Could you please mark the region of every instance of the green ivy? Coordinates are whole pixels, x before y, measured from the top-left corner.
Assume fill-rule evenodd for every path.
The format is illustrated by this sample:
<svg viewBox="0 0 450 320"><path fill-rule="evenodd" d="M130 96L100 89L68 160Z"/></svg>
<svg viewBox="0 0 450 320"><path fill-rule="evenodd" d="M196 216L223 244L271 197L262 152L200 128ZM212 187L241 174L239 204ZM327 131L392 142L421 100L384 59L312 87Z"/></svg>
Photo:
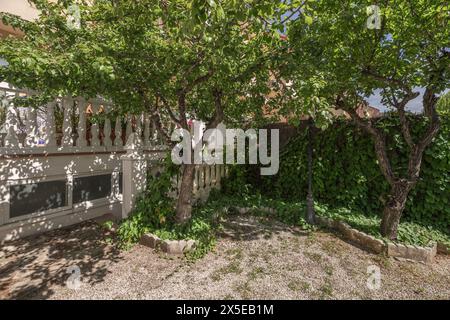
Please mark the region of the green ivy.
<svg viewBox="0 0 450 320"><path fill-rule="evenodd" d="M389 187L381 173L375 156L373 144L370 138L351 123L345 120L340 120L326 130L317 132L314 147L314 194L317 201L338 207L343 207L373 214L380 214L389 192ZM424 225L433 225L445 230L450 229L450 117L443 117L441 130L431 146L425 152L420 180L415 189L410 193L402 220L419 222ZM252 183L254 188L267 196L294 201L301 201L307 197L307 132L300 132L296 138L291 141L280 156L280 170L276 176L262 178L257 176L257 171L250 167L243 169L247 176L246 181ZM397 117L384 117L375 124L386 133L389 157L396 173L402 174L407 170L408 148L399 134L399 123ZM413 134L417 136L426 129L426 122L418 116L410 116L410 120L413 124Z"/></svg>
<svg viewBox="0 0 450 320"><path fill-rule="evenodd" d="M124 246L128 246L139 241L142 235L153 230L157 230L172 224L174 217L174 201L167 195L173 187L172 180L173 176L177 174L178 167L173 165L169 157L165 161L164 169L159 175L155 176L149 174L147 178L147 187L137 200L135 208L128 218L122 222L118 230L119 237Z"/></svg>
<svg viewBox="0 0 450 320"><path fill-rule="evenodd" d="M379 231L381 220L377 215L364 213L360 211L352 210L342 207L331 207L321 204L316 204L316 210L317 214L337 220L344 221L354 228L364 232L380 239L383 239ZM427 246L430 242L439 242L449 247L450 247L450 234L444 230L435 225L424 225L420 222L404 221L400 223L398 233L398 241L402 243L407 244L423 246Z"/></svg>
<svg viewBox="0 0 450 320"><path fill-rule="evenodd" d="M175 222L175 206L174 199L170 198L168 194L173 190L173 177L178 174L179 167L173 164L169 156L164 163L164 168L158 176L149 175L146 189L137 199L135 208L129 217L122 222L118 229L118 235L123 248L127 248L138 242L143 234L150 233L154 234L163 240L196 240L197 244L195 250L187 253L186 256L190 261L202 257L214 247L216 240L216 231L220 228L221 206L217 201L211 201L194 207L191 219L187 223L180 225ZM211 196L214 198L214 191Z"/></svg>
<svg viewBox="0 0 450 320"><path fill-rule="evenodd" d="M256 193L242 197L238 194L222 194L219 201L222 207L229 213L233 208L240 207L250 208L249 214L260 217L267 218L273 218L286 224L292 226L297 226L304 230L309 231L315 230L317 226L312 226L306 223L304 218L306 210L306 203L302 201L275 199ZM358 230L362 231L375 237L384 240L379 231L379 227L381 219L378 215L344 207L330 206L319 202L315 202L315 210L317 215L343 221ZM425 246L431 242L440 242L450 248L450 234L439 227L430 225L426 226L419 222L403 221L399 226L398 239L401 243L421 246ZM271 208L276 210L273 213L261 208Z"/></svg>

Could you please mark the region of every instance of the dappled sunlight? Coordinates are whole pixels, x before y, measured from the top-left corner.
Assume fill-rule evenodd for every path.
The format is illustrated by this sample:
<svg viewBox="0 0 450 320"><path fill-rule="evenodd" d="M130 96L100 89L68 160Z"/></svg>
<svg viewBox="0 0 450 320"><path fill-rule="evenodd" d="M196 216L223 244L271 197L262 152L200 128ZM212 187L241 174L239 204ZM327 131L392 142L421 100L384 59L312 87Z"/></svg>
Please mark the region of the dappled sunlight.
<svg viewBox="0 0 450 320"><path fill-rule="evenodd" d="M2 94L2 106L7 114L2 125L3 133L0 138L0 241L6 241L88 220L111 212L118 218L127 217L122 213L123 189L128 192L124 199L132 205L135 198L145 185L147 169L159 162L165 153L165 148L160 145L161 140L147 116L129 114L123 120L119 115L110 120L110 112L114 112L114 106L104 100L65 97L56 99L36 108L27 102L26 98L33 98L37 93L19 89L3 84L0 90ZM123 163L128 163L126 159L132 159L130 169L132 173L123 174ZM135 162L136 157L142 161ZM124 148L124 142L128 142Z"/></svg>
<svg viewBox="0 0 450 320"><path fill-rule="evenodd" d="M67 269L73 266L77 266L81 272L83 284L88 285L93 285L102 281L110 272L107 268L110 264L120 260L120 251L113 245L105 240L112 236L94 223L86 223L78 227L54 231L32 238L17 241L4 246L0 250L1 261L0 266L0 299L10 298L20 299L27 298L50 298L53 293L52 285L65 286L69 274Z"/></svg>

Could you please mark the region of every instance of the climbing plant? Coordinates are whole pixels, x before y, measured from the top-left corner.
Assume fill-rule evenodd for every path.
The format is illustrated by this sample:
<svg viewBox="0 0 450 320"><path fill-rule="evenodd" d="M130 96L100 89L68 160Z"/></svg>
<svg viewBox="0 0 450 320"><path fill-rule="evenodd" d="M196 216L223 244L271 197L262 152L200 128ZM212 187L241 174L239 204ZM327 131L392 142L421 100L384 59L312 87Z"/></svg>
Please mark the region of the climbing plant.
<svg viewBox="0 0 450 320"><path fill-rule="evenodd" d="M363 131L347 120L340 120L327 129L317 133L315 144L314 177L314 191L318 201L337 206L343 206L370 214L378 214L387 200L389 187L379 170L372 140ZM450 225L450 117L443 117L441 131L425 154L422 173L416 188L408 196L405 211L405 219L412 220L425 225L434 224L447 229ZM306 153L307 147L306 132L300 131L297 137L290 142L280 157L280 170L275 178L257 178L250 167L246 169L247 181L253 182L253 188L273 197L297 201L306 199L307 187L307 164ZM407 169L407 146L401 138L400 133L396 133L400 124L397 117L384 117L375 124L388 135L387 149L392 161L395 172L400 173ZM426 127L426 123L422 123L422 117L409 115L409 119L416 129L413 133L419 135Z"/></svg>

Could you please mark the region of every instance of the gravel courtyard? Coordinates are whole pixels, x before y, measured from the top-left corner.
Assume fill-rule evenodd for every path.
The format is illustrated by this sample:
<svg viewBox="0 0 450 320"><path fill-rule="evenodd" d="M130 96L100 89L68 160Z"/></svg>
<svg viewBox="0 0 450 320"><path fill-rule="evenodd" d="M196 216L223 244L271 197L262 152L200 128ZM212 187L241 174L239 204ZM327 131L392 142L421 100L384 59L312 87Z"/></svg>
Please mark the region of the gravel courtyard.
<svg viewBox="0 0 450 320"><path fill-rule="evenodd" d="M431 266L403 261L368 253L345 242L333 234L322 231L306 233L275 222L249 217L235 217L227 223L225 231L219 239L215 250L193 264L181 258L167 257L149 248L138 245L127 251L117 249L112 235L93 221L76 226L7 244L0 248L0 298L29 299L450 299L450 256L438 256L435 264ZM381 289L369 290L366 283L368 278L367 268L372 265L380 266L381 272ZM79 287L67 286L66 282L75 276L69 273L79 268L81 274Z"/></svg>

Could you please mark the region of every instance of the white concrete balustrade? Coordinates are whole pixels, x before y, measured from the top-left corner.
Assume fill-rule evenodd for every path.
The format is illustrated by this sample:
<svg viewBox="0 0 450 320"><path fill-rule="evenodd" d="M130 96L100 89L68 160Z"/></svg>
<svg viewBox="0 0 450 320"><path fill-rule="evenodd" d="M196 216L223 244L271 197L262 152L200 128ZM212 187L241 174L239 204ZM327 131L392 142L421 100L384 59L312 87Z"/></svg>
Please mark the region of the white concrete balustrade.
<svg viewBox="0 0 450 320"><path fill-rule="evenodd" d="M194 178L194 182L193 193L195 198L201 201L205 201L208 197L212 189L220 189L220 183L222 178L225 177L225 165L208 165L197 165Z"/></svg>
<svg viewBox="0 0 450 320"><path fill-rule="evenodd" d="M133 209L137 196L145 188L147 181L147 174L161 170L163 161L168 151L148 114L131 114L118 116L113 104L102 99L85 99L81 97L59 97L36 108L15 103L21 99L25 99L34 93L0 85L0 99L6 114L3 125L0 118L0 243L76 223L111 213L119 219L126 218ZM211 190L220 187L221 180L225 175L225 167L221 165L212 166L200 165L196 167L193 191L195 199L202 201L206 200ZM177 197L182 178L178 175L174 180L175 192L172 196ZM169 132L174 128L169 124L163 124Z"/></svg>
<svg viewBox="0 0 450 320"><path fill-rule="evenodd" d="M126 124L125 137L122 136L122 117L112 118L108 114L114 110L114 106L107 102L99 99L86 100L79 97L75 98L69 97L58 98L36 109L32 107L15 107L14 99L24 99L31 94L24 90L0 86L0 93L3 97L3 103L6 107L6 117L3 129L0 133L0 154L10 154L20 149L22 154L26 151L32 153L42 148L52 151L56 149L62 151L76 147L77 149L90 148L102 150L123 150L123 146L132 132L136 132L143 141L145 147L161 146L161 140L150 120L149 116L145 114L131 115L124 116ZM55 115L56 110L62 114L61 132L57 132L57 125ZM114 120L114 141L112 137L113 131L111 124ZM99 124L103 120L103 127ZM91 120L97 117L97 121ZM37 149L35 150L23 150L25 149ZM73 123L77 119L77 124Z"/></svg>

